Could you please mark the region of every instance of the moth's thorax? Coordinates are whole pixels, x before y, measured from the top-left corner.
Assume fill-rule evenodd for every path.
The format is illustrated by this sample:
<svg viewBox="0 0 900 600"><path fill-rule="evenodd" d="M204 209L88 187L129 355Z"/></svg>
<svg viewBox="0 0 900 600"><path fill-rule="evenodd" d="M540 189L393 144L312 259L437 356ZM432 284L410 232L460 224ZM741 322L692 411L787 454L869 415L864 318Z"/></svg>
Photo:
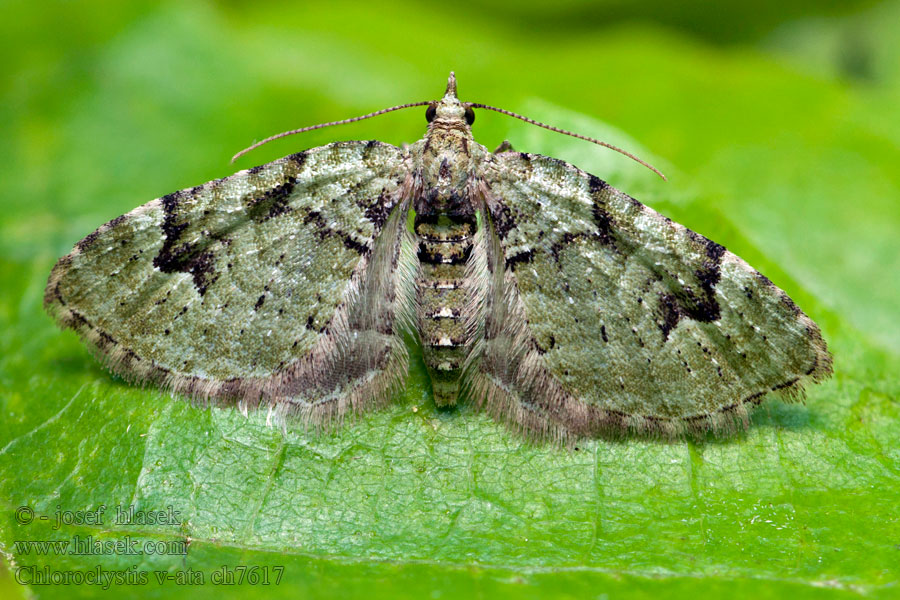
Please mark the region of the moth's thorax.
<svg viewBox="0 0 900 600"><path fill-rule="evenodd" d="M476 144L473 139L468 125L463 120L462 127L448 127L436 126L434 121L421 145L420 168L423 198L429 206L416 206L417 210L432 210L438 212L453 211L453 204L463 197L470 177L474 170L472 151Z"/></svg>

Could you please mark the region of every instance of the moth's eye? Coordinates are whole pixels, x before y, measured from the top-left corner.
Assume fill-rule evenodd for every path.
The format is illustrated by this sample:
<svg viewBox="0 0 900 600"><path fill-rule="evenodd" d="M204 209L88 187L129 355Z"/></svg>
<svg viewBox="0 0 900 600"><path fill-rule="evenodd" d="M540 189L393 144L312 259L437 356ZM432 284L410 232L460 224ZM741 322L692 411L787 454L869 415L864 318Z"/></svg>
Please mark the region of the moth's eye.
<svg viewBox="0 0 900 600"><path fill-rule="evenodd" d="M426 119L429 123L433 121L436 115L436 104L430 104L426 111Z"/></svg>
<svg viewBox="0 0 900 600"><path fill-rule="evenodd" d="M475 115L474 111L471 107L467 107L465 110L465 119L467 123L467 124L471 125L474 121L475 119Z"/></svg>

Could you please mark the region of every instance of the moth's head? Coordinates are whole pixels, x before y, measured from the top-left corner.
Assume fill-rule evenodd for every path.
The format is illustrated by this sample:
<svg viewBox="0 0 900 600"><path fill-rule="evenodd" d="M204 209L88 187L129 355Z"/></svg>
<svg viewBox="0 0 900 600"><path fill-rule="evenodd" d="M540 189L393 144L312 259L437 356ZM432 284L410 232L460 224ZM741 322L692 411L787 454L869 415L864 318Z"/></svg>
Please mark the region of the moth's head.
<svg viewBox="0 0 900 600"><path fill-rule="evenodd" d="M473 123L475 115L471 105L461 102L457 97L457 87L455 75L452 71L449 77L445 94L441 100L430 103L426 112L426 119L431 127L458 127L465 124L466 128Z"/></svg>

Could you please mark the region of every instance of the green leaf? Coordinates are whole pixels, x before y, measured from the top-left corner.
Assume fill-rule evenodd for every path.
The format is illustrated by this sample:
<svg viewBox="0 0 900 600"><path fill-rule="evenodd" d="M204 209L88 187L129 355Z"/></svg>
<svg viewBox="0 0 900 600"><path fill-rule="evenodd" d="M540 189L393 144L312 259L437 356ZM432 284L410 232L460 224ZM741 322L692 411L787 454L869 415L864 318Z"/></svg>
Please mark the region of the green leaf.
<svg viewBox="0 0 900 600"><path fill-rule="evenodd" d="M900 125L896 81L847 83L804 58L810 53L768 40L760 50L713 47L671 30L633 25L546 31L505 26L504 15L409 4L380 12L268 5L216 7L207 4L61 5L41 16L13 3L2 9L0 36L18 47L0 81L3 114L11 125L0 153L4 200L0 226L0 547L6 560L0 591L16 597L94 596L104 585L41 585L33 578L99 571L122 578L110 593L213 596L233 587L211 584L215 573L271 578L268 586L244 580L240 593L290 597L675 597L892 596L900 576L900 401L900 277L900 210ZM230 154L269 133L440 95L449 69L456 68L462 98L496 105L626 147L665 170L669 185L619 155L481 110L475 136L491 149L506 137L518 148L570 160L742 256L790 294L821 326L835 357L835 379L809 390L806 404L765 403L746 434L703 442L589 441L572 450L531 444L468 407L436 411L422 361L417 357L404 393L389 409L364 416L326 435L266 427L265 415L194 407L152 390L130 386L105 372L71 332L60 333L41 309L43 287L54 260L96 226L154 197L230 173ZM241 168L336 139L380 139L398 145L421 137L426 120L415 110L271 144L234 167ZM20 542L74 539L134 543L163 554L40 554ZM116 524L116 508L179 513L174 524ZM96 511L103 505L103 524L73 523L54 528L57 511ZM899 45L896 33L881 27L873 74ZM175 580L199 575L207 585L184 587ZM156 571L173 578L158 585Z"/></svg>

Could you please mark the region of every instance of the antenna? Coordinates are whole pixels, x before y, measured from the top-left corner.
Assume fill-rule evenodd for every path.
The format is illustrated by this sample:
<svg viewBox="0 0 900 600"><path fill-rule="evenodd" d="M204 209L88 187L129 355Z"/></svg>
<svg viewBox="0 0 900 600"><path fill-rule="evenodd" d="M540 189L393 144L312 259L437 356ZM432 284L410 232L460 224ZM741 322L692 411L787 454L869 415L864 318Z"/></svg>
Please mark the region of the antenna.
<svg viewBox="0 0 900 600"><path fill-rule="evenodd" d="M292 135L332 126L352 123L406 108L437 104L440 101L421 101L391 107L360 116L341 120L314 125L280 133L261 140L235 154L231 159L232 163L245 154L263 145L275 140ZM609 143L542 123L532 119L507 110L479 103L464 103L467 108L482 108L516 118L533 125L552 131L597 144L624 155L654 172L665 181L668 181L661 171L634 155ZM446 95L452 95L455 99L456 87L456 80L452 71L449 78Z"/></svg>
<svg viewBox="0 0 900 600"><path fill-rule="evenodd" d="M245 154L265 144L280 138L309 131L320 129L331 126L351 123L367 119L394 111L412 107L422 106L431 104L434 101L422 101L420 102L410 103L396 106L380 110L361 116L309 126L276 134L260 141L242 150L234 155L231 159L232 163Z"/></svg>
<svg viewBox="0 0 900 600"><path fill-rule="evenodd" d="M649 169L655 173L665 181L667 180L663 173L651 165L632 154L624 150L606 142L542 123L537 121L510 111L479 103L467 103L467 106L474 108L481 108L490 110L513 117L534 125L556 132L594 143L617 152L631 159Z"/></svg>

